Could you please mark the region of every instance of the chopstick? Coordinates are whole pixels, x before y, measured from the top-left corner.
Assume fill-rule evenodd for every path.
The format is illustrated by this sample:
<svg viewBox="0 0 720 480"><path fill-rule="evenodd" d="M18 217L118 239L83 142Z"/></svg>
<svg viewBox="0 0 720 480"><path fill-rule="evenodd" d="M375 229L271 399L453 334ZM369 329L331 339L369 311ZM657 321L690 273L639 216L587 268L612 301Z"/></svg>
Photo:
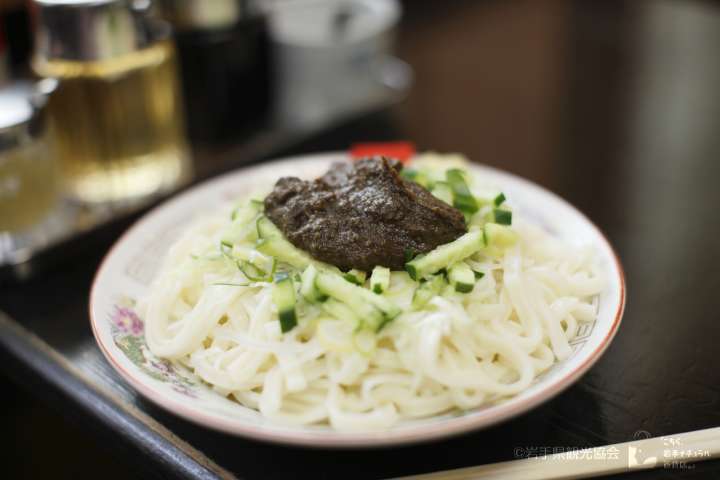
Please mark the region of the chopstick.
<svg viewBox="0 0 720 480"><path fill-rule="evenodd" d="M534 457L459 469L412 476L402 477L402 480L462 480L479 478L497 480L504 480L521 478L525 480L554 480L576 478L588 478L596 476L622 473L651 468L686 468L691 463L720 457L720 427L652 438L648 438L610 445L579 450L571 450L542 457Z"/></svg>

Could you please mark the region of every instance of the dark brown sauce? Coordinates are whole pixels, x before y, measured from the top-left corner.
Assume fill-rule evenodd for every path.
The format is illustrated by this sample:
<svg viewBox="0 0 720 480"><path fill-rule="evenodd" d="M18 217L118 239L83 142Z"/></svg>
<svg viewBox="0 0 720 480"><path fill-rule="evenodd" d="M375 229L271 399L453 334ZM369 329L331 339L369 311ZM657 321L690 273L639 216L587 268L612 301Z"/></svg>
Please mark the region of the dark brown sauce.
<svg viewBox="0 0 720 480"><path fill-rule="evenodd" d="M402 178L399 174L403 166L397 161L376 157L349 163L334 163L324 175L313 181L304 181L294 177L282 177L264 202L266 214L293 245L308 252L317 259L334 265L344 270L354 268L368 272L377 264L399 271L404 267L406 251L425 253L442 244L451 242L466 232L464 217L460 211L437 199L420 185Z"/></svg>

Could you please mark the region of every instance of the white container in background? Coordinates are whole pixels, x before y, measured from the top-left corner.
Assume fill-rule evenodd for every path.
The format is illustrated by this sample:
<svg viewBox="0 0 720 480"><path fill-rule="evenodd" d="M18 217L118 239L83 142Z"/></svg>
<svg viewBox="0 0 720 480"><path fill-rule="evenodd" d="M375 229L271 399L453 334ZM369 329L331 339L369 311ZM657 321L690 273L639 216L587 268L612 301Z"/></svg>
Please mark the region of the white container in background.
<svg viewBox="0 0 720 480"><path fill-rule="evenodd" d="M275 118L279 123L297 127L310 126L360 108L383 95L387 87L382 70L394 60L391 56L394 29L401 15L401 9L397 0L284 0L266 4L270 17L270 29L273 47L275 82Z"/></svg>

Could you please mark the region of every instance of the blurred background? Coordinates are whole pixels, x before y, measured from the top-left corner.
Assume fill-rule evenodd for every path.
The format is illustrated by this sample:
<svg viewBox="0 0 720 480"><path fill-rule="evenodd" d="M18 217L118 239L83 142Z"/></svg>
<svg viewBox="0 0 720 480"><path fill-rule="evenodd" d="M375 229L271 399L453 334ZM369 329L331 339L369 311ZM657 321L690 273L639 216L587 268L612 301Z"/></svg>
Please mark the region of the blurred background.
<svg viewBox="0 0 720 480"><path fill-rule="evenodd" d="M704 200L718 200L716 155L720 150L720 4L711 1L671 0L621 1L433 0L211 0L120 1L0 0L0 266L1 290L55 270L77 278L89 277L114 236L141 212L187 185L240 166L284 154L347 148L356 142L410 140L420 149L462 153L473 160L518 173L562 195L584 211L609 234L626 258L668 255L673 246L672 219L692 217L691 205L673 200L705 191ZM0 400L4 429L16 440L5 462L16 475L72 477L113 464L109 477L126 477L130 468L115 459L111 445L102 445L55 407L3 378ZM644 235L669 238L653 247L633 240L640 229ZM635 274L658 279L654 266L637 261ZM715 248L707 265L718 265ZM48 461L36 462L38 450ZM699 247L711 240L701 235Z"/></svg>

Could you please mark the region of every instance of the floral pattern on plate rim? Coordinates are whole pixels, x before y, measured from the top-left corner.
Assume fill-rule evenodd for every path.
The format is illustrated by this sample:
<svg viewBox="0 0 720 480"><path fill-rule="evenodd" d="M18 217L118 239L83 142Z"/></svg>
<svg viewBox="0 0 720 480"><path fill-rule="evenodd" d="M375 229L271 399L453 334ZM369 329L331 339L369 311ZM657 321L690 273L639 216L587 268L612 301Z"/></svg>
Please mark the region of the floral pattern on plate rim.
<svg viewBox="0 0 720 480"><path fill-rule="evenodd" d="M115 344L132 363L148 376L158 381L169 384L173 391L191 398L197 398L197 383L181 372L181 368L167 360L159 359L150 351L146 343L144 333L144 323L135 310L135 300L129 297L123 297L114 304L108 318L111 326L111 334Z"/></svg>

